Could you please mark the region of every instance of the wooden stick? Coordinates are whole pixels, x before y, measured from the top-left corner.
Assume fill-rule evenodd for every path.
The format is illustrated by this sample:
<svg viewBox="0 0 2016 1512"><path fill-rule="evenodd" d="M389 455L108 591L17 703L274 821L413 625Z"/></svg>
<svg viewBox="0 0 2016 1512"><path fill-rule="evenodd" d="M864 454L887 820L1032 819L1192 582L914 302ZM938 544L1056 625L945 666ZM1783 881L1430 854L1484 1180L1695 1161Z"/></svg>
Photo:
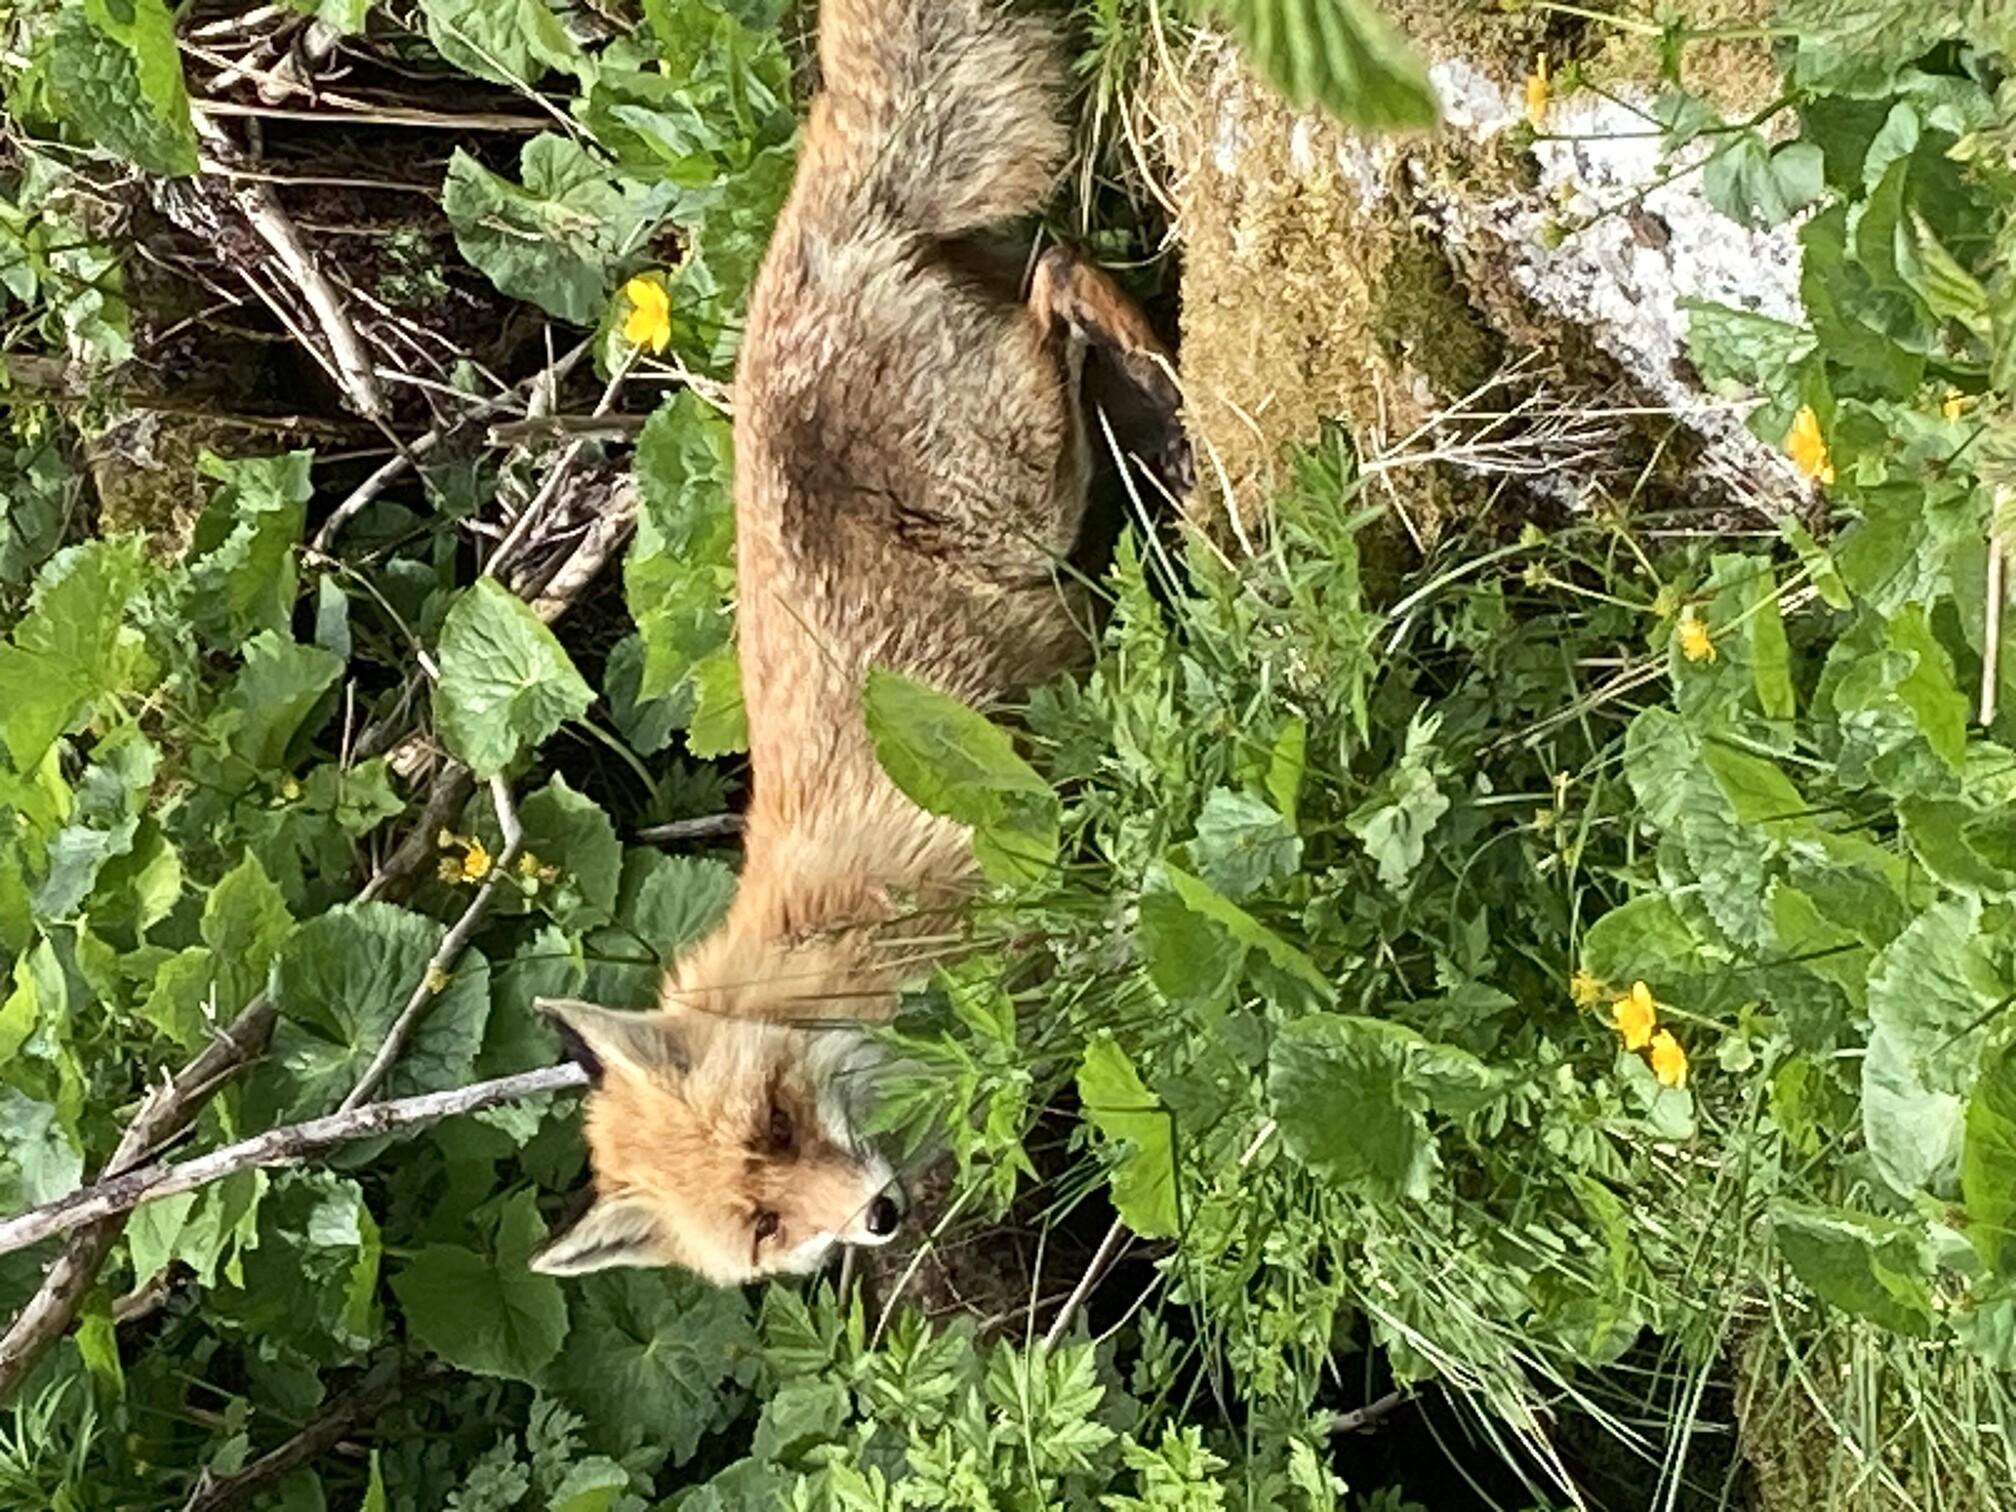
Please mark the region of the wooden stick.
<svg viewBox="0 0 2016 1512"><path fill-rule="evenodd" d="M146 1202L195 1191L244 1170L295 1165L319 1151L511 1101L587 1085L586 1073L577 1065L564 1064L439 1092L371 1103L297 1124L279 1127L181 1163L151 1163L108 1178L0 1223L0 1254L14 1251L123 1214Z"/></svg>

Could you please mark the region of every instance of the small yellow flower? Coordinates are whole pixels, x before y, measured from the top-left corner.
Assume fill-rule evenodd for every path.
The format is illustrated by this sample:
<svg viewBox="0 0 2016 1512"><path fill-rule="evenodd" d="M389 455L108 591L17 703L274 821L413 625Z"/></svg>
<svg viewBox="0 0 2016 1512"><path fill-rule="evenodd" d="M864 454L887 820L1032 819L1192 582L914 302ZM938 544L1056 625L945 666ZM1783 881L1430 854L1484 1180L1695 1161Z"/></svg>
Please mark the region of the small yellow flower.
<svg viewBox="0 0 2016 1512"><path fill-rule="evenodd" d="M1669 1031L1661 1029L1650 1040L1650 1065L1660 1085L1675 1089L1685 1087L1689 1071L1689 1061L1683 1048Z"/></svg>
<svg viewBox="0 0 2016 1512"><path fill-rule="evenodd" d="M284 777L280 785L280 795L284 801L291 803L298 800L302 793L302 787L296 778L290 774Z"/></svg>
<svg viewBox="0 0 2016 1512"><path fill-rule="evenodd" d="M1785 450L1802 473L1824 485L1833 484L1835 477L1827 446L1816 414L1810 406L1801 406L1795 416L1784 442Z"/></svg>
<svg viewBox="0 0 2016 1512"><path fill-rule="evenodd" d="M524 851L518 857L515 864L515 870L518 876L525 879L536 878L542 865L536 855L529 851Z"/></svg>
<svg viewBox="0 0 2016 1512"><path fill-rule="evenodd" d="M442 856L437 865L437 876L442 882L453 885L462 881L462 867L460 861L451 856Z"/></svg>
<svg viewBox="0 0 2016 1512"><path fill-rule="evenodd" d="M492 857L480 840L470 839L460 865L461 880L472 883L481 881L488 875L492 867Z"/></svg>
<svg viewBox="0 0 2016 1512"><path fill-rule="evenodd" d="M640 276L628 280L623 291L630 308L623 325L623 337L632 345L650 350L654 355L664 352L671 338L670 295L660 280Z"/></svg>
<svg viewBox="0 0 2016 1512"><path fill-rule="evenodd" d="M445 990L452 982L451 974L437 966L430 966L426 972L425 985L429 992L437 995Z"/></svg>
<svg viewBox="0 0 2016 1512"><path fill-rule="evenodd" d="M1676 640L1683 656L1690 662L1714 662L1717 654L1709 629L1697 616L1690 605L1682 611L1676 627Z"/></svg>
<svg viewBox="0 0 2016 1512"><path fill-rule="evenodd" d="M1551 91L1549 70L1545 53L1536 56L1534 71L1526 77L1524 88L1525 115L1529 124L1536 132L1544 129Z"/></svg>
<svg viewBox="0 0 2016 1512"><path fill-rule="evenodd" d="M1622 1036L1626 1050L1639 1050L1652 1043L1657 1019L1656 1004L1648 985L1643 980L1634 982L1628 994L1618 999L1613 1006L1613 1025Z"/></svg>
<svg viewBox="0 0 2016 1512"><path fill-rule="evenodd" d="M1957 388L1949 387L1941 401L1940 410L1943 417L1950 420L1958 418L1968 409L1970 401L1966 395Z"/></svg>
<svg viewBox="0 0 2016 1512"><path fill-rule="evenodd" d="M1585 969L1577 969L1570 978L1569 990L1572 1001L1579 1007L1590 1007L1600 1000L1603 991L1601 983Z"/></svg>

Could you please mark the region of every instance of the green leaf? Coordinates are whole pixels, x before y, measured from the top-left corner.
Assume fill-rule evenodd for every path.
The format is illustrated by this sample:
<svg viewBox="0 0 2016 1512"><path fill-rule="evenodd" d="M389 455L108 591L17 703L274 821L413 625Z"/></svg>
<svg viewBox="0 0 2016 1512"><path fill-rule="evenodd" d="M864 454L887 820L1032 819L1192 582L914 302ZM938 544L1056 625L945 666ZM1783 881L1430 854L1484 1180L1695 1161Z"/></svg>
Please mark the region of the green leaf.
<svg viewBox="0 0 2016 1512"><path fill-rule="evenodd" d="M604 1456L589 1456L573 1463L551 1493L547 1503L547 1512L610 1512L628 1491L631 1477L622 1465Z"/></svg>
<svg viewBox="0 0 2016 1512"><path fill-rule="evenodd" d="M1198 819L1190 854L1202 879L1227 898L1240 902L1273 882L1293 876L1300 867L1302 844L1287 820L1273 807L1244 793L1220 787L1209 793Z"/></svg>
<svg viewBox="0 0 2016 1512"><path fill-rule="evenodd" d="M1771 402L1775 417L1767 428L1782 435L1799 405L1800 372L1817 347L1813 330L1760 314L1703 300L1685 299L1678 302L1688 315L1688 354L1709 387L1738 386L1760 392Z"/></svg>
<svg viewBox="0 0 2016 1512"><path fill-rule="evenodd" d="M237 717L230 739L232 751L256 773L274 773L286 770L289 747L309 716L342 675L343 664L335 655L317 646L299 644L266 630L253 637L245 646L245 663L226 696L224 707Z"/></svg>
<svg viewBox="0 0 2016 1512"><path fill-rule="evenodd" d="M673 1271L611 1270L584 1277L572 1291L572 1324L551 1373L553 1390L585 1418L590 1442L605 1452L651 1469L669 1457L675 1465L688 1461L707 1438L726 1427L742 1412L746 1385L758 1368L760 1350L744 1296Z"/></svg>
<svg viewBox="0 0 2016 1512"><path fill-rule="evenodd" d="M1799 140L1772 150L1755 130L1737 133L1708 160L1703 177L1703 192L1713 207L1741 224L1767 227L1781 224L1824 194L1823 156L1818 146Z"/></svg>
<svg viewBox="0 0 2016 1512"><path fill-rule="evenodd" d="M2016 1043L2006 1040L1986 1047L1965 1115L1965 1133L1961 1164L1961 1192L1967 1208L1967 1235L1986 1265L2003 1278L2016 1280Z"/></svg>
<svg viewBox="0 0 2016 1512"><path fill-rule="evenodd" d="M1787 68L1788 83L1813 94L1870 96L1887 93L1906 69L1944 42L1960 35L1963 17L1961 7L1923 4L1916 0L1782 0L1773 25L1794 44Z"/></svg>
<svg viewBox="0 0 2016 1512"><path fill-rule="evenodd" d="M262 630L289 641L298 579L296 552L313 489L311 452L298 452L226 463L207 457L203 467L222 482L197 521L190 554L191 622L215 649L235 652L249 637Z"/></svg>
<svg viewBox="0 0 2016 1512"><path fill-rule="evenodd" d="M142 577L142 545L139 537L89 541L56 554L38 575L30 609L15 626L12 646L0 646L0 729L17 772L28 773L38 765L56 738L74 726L82 712L107 695L126 690L140 680L147 667L138 636L124 627L124 612Z"/></svg>
<svg viewBox="0 0 2016 1512"><path fill-rule="evenodd" d="M470 74L506 86L531 87L550 71L583 73L586 60L559 15L541 0L420 0L427 37L445 61Z"/></svg>
<svg viewBox="0 0 2016 1512"><path fill-rule="evenodd" d="M733 590L733 522L730 433L726 420L689 390L682 390L652 414L638 440L635 462L640 496L637 531L624 563L624 594L643 645L643 661L637 696L642 701L671 696L687 683L697 664L728 646L730 630L728 602Z"/></svg>
<svg viewBox="0 0 2016 1512"><path fill-rule="evenodd" d="M1111 1197L1116 1211L1132 1230L1146 1238L1173 1237L1180 1231L1172 1116L1147 1088L1124 1050L1108 1035L1103 1034L1088 1043L1075 1078L1085 1116L1106 1142L1117 1148L1110 1162Z"/></svg>
<svg viewBox="0 0 2016 1512"><path fill-rule="evenodd" d="M583 992L592 1000L609 1006L642 1007L655 1002L658 978L680 948L700 938L721 917L735 890L735 873L720 862L706 858L671 856L644 847L626 851L619 889L616 924L590 933L585 945L589 969Z"/></svg>
<svg viewBox="0 0 2016 1512"><path fill-rule="evenodd" d="M608 922L615 914L623 851L612 823L599 806L572 788L563 776L557 776L518 806L527 852L537 864L558 867L562 875L557 883L520 880L526 891L526 905L545 909L562 923L575 927Z"/></svg>
<svg viewBox="0 0 2016 1512"><path fill-rule="evenodd" d="M1930 1259L1922 1233L1876 1217L1838 1209L1809 1208L1782 1201L1772 1207L1772 1225L1778 1248L1796 1275L1823 1301L1896 1332L1914 1336L1929 1335L1935 1322L1929 1290Z"/></svg>
<svg viewBox="0 0 2016 1512"><path fill-rule="evenodd" d="M445 619L440 642L440 675L436 690L436 715L444 740L454 754L482 778L499 773L554 733L564 721L583 715L594 697L558 640L522 600L489 577L483 577L457 600Z"/></svg>
<svg viewBox="0 0 2016 1512"><path fill-rule="evenodd" d="M95 144L123 156L145 171L168 175L191 175L199 168L196 134L192 124L172 14L162 0L84 0L58 11L49 34L45 62L50 97L59 113Z"/></svg>
<svg viewBox="0 0 2016 1512"><path fill-rule="evenodd" d="M1437 757L1433 742L1440 716L1418 717L1410 724L1402 757L1380 778L1369 798L1345 818L1346 828L1361 840L1377 865L1381 884L1396 890L1404 886L1424 858L1428 835L1450 807L1450 800L1441 792L1437 782Z"/></svg>
<svg viewBox="0 0 2016 1512"><path fill-rule="evenodd" d="M539 1214L534 1193L526 1189L507 1199L500 1210L494 1254L481 1255L465 1247L439 1244L424 1247L394 1276L392 1285L405 1313L407 1330L427 1348L458 1369L537 1384L561 1348L568 1331L568 1305L559 1281L530 1271L527 1258L546 1238L547 1226Z"/></svg>
<svg viewBox="0 0 2016 1512"><path fill-rule="evenodd" d="M1493 1073L1473 1056L1449 1046L1433 1044L1405 1026L1370 1018L1319 1012L1288 1024L1278 1035L1269 1056L1268 1091L1286 1148L1318 1175L1380 1201L1428 1199L1441 1160L1426 1116L1432 1105L1467 1111L1496 1082Z"/></svg>
<svg viewBox="0 0 2016 1512"><path fill-rule="evenodd" d="M1156 867L1153 883L1167 887L1190 913L1219 926L1230 940L1247 952L1257 949L1270 967L1310 988L1325 1002L1334 994L1333 985L1308 956L1239 907L1223 897L1204 882L1165 860Z"/></svg>
<svg viewBox="0 0 2016 1512"><path fill-rule="evenodd" d="M621 264L636 253L660 215L669 190L656 190L622 175L567 137L546 133L528 141L521 153L522 187L494 174L458 147L448 169L441 201L462 255L506 295L533 303L557 318L578 325L593 324L603 312Z"/></svg>
<svg viewBox="0 0 2016 1512"><path fill-rule="evenodd" d="M1372 128L1427 128L1437 123L1436 101L1423 60L1369 0L1210 0L1211 9L1224 19L1260 72L1295 106L1318 104L1348 124Z"/></svg>
<svg viewBox="0 0 2016 1512"><path fill-rule="evenodd" d="M374 1055L423 978L443 932L439 924L388 904L368 902L344 905L301 925L280 951L272 973L272 992L281 1015L273 1036L271 1062L287 1097L286 1112L297 1118L328 1112L349 1090ZM469 1080L488 1014L488 967L481 954L466 952L450 982L430 1004L381 1091L383 1096L401 1096L461 1085Z"/></svg>
<svg viewBox="0 0 2016 1512"><path fill-rule="evenodd" d="M2011 990L1999 971L1992 944L1982 933L1982 905L1971 897L1942 901L1925 910L1880 954L1870 970L1867 998L1871 1029L1862 1075L1864 1136L1878 1172L1901 1194L1949 1188L1958 1173L1966 1107L1989 1020Z"/></svg>
<svg viewBox="0 0 2016 1512"><path fill-rule="evenodd" d="M689 755L708 761L741 752L747 749L747 728L738 657L734 645L724 644L695 663L691 669L694 705L687 729L686 744Z"/></svg>
<svg viewBox="0 0 2016 1512"><path fill-rule="evenodd" d="M924 809L973 827L975 855L985 875L994 881L1017 882L1041 879L1056 861L1061 805L1048 783L1016 753L1010 736L975 710L948 695L883 668L870 668L862 695L867 727L879 762L900 791Z"/></svg>

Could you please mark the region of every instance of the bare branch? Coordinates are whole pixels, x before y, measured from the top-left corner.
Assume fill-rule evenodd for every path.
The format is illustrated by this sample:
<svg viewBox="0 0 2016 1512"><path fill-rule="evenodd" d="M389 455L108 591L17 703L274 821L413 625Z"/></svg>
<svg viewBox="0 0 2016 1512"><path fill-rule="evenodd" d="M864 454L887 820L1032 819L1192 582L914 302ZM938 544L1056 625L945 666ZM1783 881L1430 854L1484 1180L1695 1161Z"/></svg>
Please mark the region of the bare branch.
<svg viewBox="0 0 2016 1512"><path fill-rule="evenodd" d="M251 1001L215 1039L177 1075L149 1092L105 1165L102 1179L116 1179L189 1126L209 1098L232 1076L262 1052L277 1016L275 1007L263 993ZM41 1287L16 1316L0 1342L0 1404L11 1399L39 1357L67 1330L123 1230L123 1218L112 1216L86 1227L73 1223L56 1232L76 1230L45 1274Z"/></svg>
<svg viewBox="0 0 2016 1512"><path fill-rule="evenodd" d="M637 830L635 837L638 842L649 844L674 844L692 840L725 837L741 833L742 815L731 813L719 814L678 820Z"/></svg>
<svg viewBox="0 0 2016 1512"><path fill-rule="evenodd" d="M290 1166L326 1149L507 1102L586 1085L586 1072L568 1063L431 1094L371 1103L297 1124L280 1127L180 1163L146 1165L101 1180L91 1186L0 1223L0 1253L8 1253L125 1213L145 1202L197 1190L244 1170Z"/></svg>
<svg viewBox="0 0 2016 1512"><path fill-rule="evenodd" d="M215 1479L205 1470L185 1503L182 1512L225 1512L245 1504L263 1490L330 1451L404 1397L449 1373L440 1363L429 1364L364 1385L337 1400L332 1407L284 1443L230 1475Z"/></svg>
<svg viewBox="0 0 2016 1512"><path fill-rule="evenodd" d="M1104 1276L1131 1236L1123 1221L1116 1218L1110 1226L1074 1289L1065 1300L1044 1337L1043 1344L1046 1349L1055 1349L1068 1333L1071 1324L1086 1299Z"/></svg>
<svg viewBox="0 0 2016 1512"><path fill-rule="evenodd" d="M524 837L509 787L501 775L492 778L490 786L504 845L478 890L455 924L446 932L406 1004L359 1079L338 1107L344 1113L365 1104L375 1093L393 1067L427 1009L452 980L452 969L488 912L497 889L505 883L510 868L524 848Z"/></svg>

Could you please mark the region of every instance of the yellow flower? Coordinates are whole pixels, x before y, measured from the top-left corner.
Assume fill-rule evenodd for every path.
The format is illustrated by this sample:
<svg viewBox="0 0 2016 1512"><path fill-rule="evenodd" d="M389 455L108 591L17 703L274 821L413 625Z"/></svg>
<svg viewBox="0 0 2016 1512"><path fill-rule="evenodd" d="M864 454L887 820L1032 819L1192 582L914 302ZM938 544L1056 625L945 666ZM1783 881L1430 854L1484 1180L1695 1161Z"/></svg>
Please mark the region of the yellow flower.
<svg viewBox="0 0 2016 1512"><path fill-rule="evenodd" d="M1676 639L1683 656L1690 662L1714 662L1717 652L1707 626L1697 616L1690 605L1682 611L1676 629Z"/></svg>
<svg viewBox="0 0 2016 1512"><path fill-rule="evenodd" d="M1641 980L1633 983L1629 993L1613 1004L1613 1025L1622 1036L1626 1050L1639 1050L1652 1043L1657 1020L1656 1003L1647 984Z"/></svg>
<svg viewBox="0 0 2016 1512"><path fill-rule="evenodd" d="M1650 1065L1660 1085L1677 1089L1685 1086L1689 1071L1689 1063L1685 1051L1670 1032L1660 1029L1650 1040Z"/></svg>
<svg viewBox="0 0 2016 1512"><path fill-rule="evenodd" d="M460 865L461 880L472 883L482 881L492 869L492 858L480 840L470 839Z"/></svg>
<svg viewBox="0 0 2016 1512"><path fill-rule="evenodd" d="M1570 978L1569 990L1572 1001L1578 1006L1585 1007L1593 1006L1602 997L1602 984L1585 969L1577 969Z"/></svg>
<svg viewBox="0 0 2016 1512"><path fill-rule="evenodd" d="M437 867L437 876L442 882L453 885L463 880L461 863L453 857L444 856L439 861Z"/></svg>
<svg viewBox="0 0 2016 1512"><path fill-rule="evenodd" d="M1526 77L1524 88L1525 115L1529 124L1536 132L1544 129L1550 97L1550 79L1545 53L1536 56L1534 71Z"/></svg>
<svg viewBox="0 0 2016 1512"><path fill-rule="evenodd" d="M1939 409L1943 417L1950 420L1960 417L1969 407L1968 397L1957 388L1948 387Z"/></svg>
<svg viewBox="0 0 2016 1512"><path fill-rule="evenodd" d="M623 327L623 338L634 346L648 349L654 354L663 353L671 338L670 299L667 290L660 280L640 276L630 279L624 286L624 295L630 306Z"/></svg>
<svg viewBox="0 0 2016 1512"><path fill-rule="evenodd" d="M535 854L526 850L519 855L515 864L515 869L518 876L527 879L536 878L541 868L541 863Z"/></svg>
<svg viewBox="0 0 2016 1512"><path fill-rule="evenodd" d="M1833 483L1835 476L1824 437L1816 414L1810 406L1800 406L1785 440L1785 450L1802 473L1824 485Z"/></svg>
<svg viewBox="0 0 2016 1512"><path fill-rule="evenodd" d="M424 983L429 992L437 995L446 990L454 978L449 973L438 966L430 965L427 970Z"/></svg>

